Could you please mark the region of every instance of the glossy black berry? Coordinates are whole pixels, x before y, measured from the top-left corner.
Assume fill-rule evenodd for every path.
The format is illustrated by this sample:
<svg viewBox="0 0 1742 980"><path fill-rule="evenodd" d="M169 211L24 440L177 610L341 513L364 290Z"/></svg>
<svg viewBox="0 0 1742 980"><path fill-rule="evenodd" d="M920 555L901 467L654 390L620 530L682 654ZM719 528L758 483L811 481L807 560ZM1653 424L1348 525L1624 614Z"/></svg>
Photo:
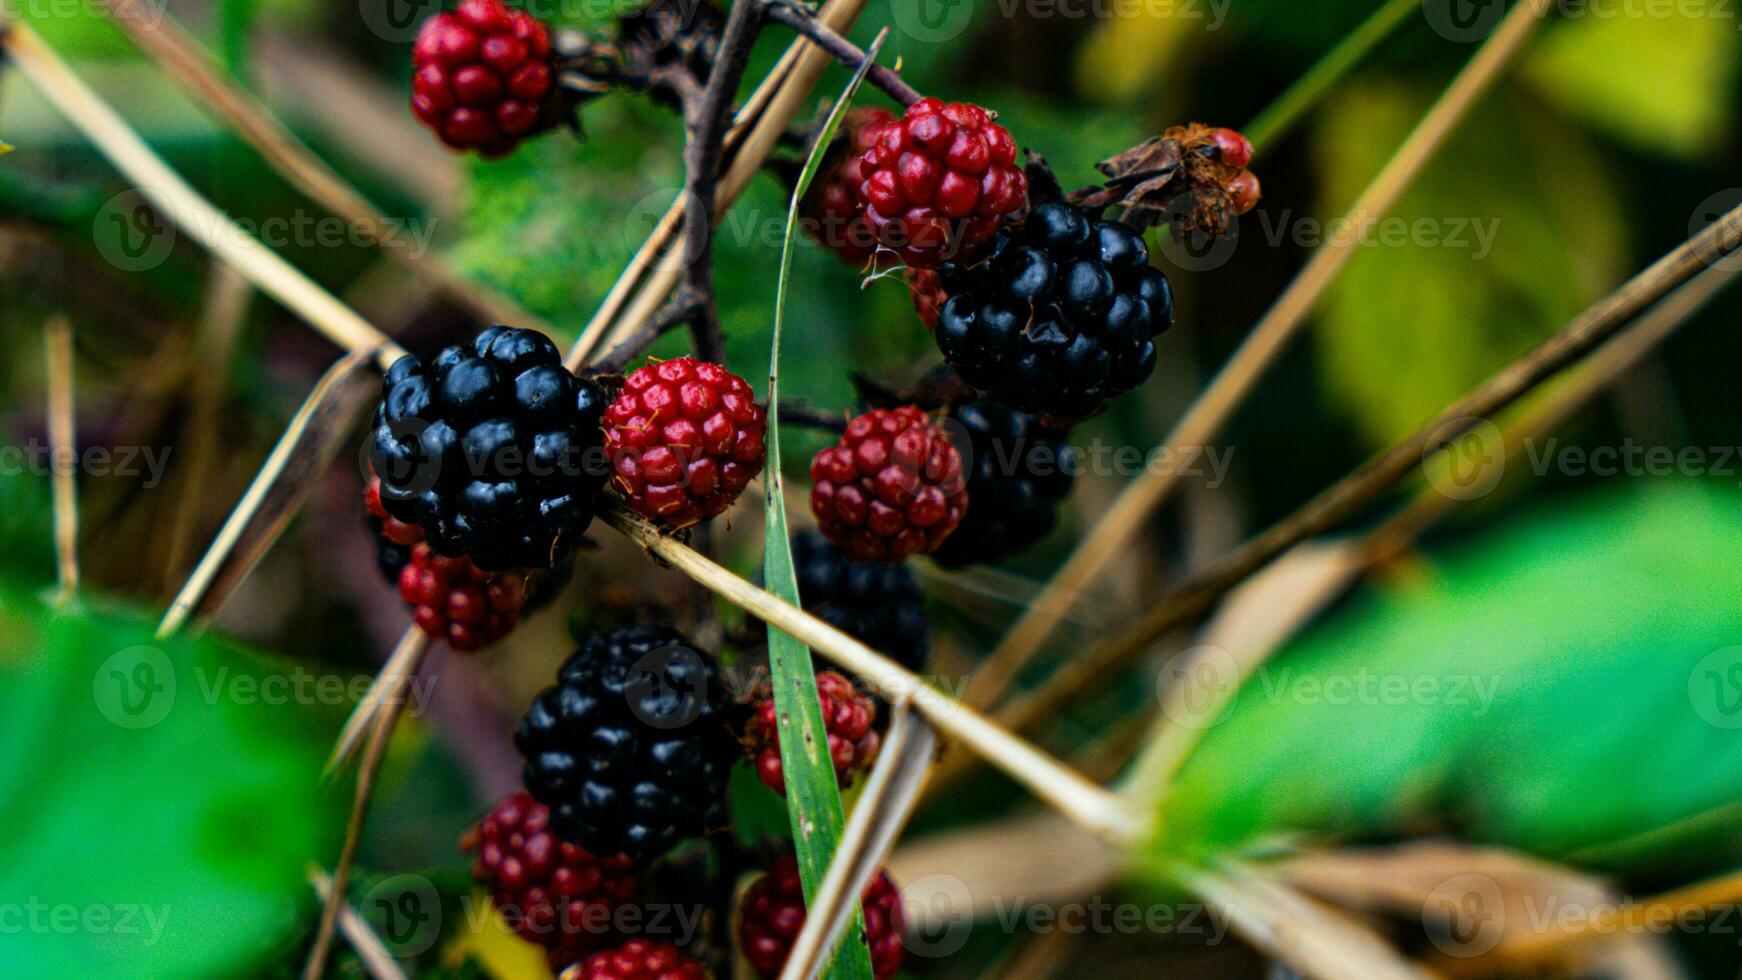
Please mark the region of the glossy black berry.
<svg viewBox="0 0 1742 980"><path fill-rule="evenodd" d="M667 627L633 627L589 637L559 670L557 684L538 695L519 724L514 741L525 761L523 777L528 792L551 809L550 826L558 836L595 853L622 853L640 861L663 853L680 840L725 826L723 803L728 770L741 751L729 728L730 697L713 659Z"/></svg>
<svg viewBox="0 0 1742 980"><path fill-rule="evenodd" d="M1001 561L1048 535L1056 525L1058 504L1068 495L1074 482L1076 459L1063 431L1042 424L1033 416L991 401L978 401L957 406L950 415L966 432L970 446L964 454L971 503L958 528L932 556L940 564L951 567Z"/></svg>
<svg viewBox="0 0 1742 980"><path fill-rule="evenodd" d="M497 326L481 331L470 345L449 346L427 362L409 354L388 369L370 447L372 464L382 480L380 495L384 510L399 520L420 526L438 554L466 557L482 569L545 568L566 558L593 518L594 499L606 476L600 422L606 398L594 382L576 377L563 367L554 342L537 331Z"/></svg>
<svg viewBox="0 0 1742 980"><path fill-rule="evenodd" d="M1152 338L1171 326L1174 306L1166 275L1148 265L1148 250L1139 232L1118 221L1095 219L1071 204L1056 200L1038 206L1022 225L1001 229L985 260L974 266L947 266L941 280L949 299L939 312L935 336L946 359L968 383L994 398L1060 425L1094 413L1105 401L1142 383L1154 369L1156 354Z"/></svg>
<svg viewBox="0 0 1742 980"><path fill-rule="evenodd" d="M921 591L911 572L901 563L855 562L818 532L803 532L792 538L793 558L803 609L891 657L913 672L924 672L929 652L928 627Z"/></svg>

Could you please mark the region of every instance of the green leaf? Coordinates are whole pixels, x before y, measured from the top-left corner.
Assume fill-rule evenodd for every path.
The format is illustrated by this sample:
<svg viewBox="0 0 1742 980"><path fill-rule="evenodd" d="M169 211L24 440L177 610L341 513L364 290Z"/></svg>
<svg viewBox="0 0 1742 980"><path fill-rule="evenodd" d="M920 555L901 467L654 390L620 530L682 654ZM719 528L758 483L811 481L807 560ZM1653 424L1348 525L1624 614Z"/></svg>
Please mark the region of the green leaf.
<svg viewBox="0 0 1742 980"><path fill-rule="evenodd" d="M1465 121L1401 201L1365 238L1321 306L1314 350L1330 396L1377 446L1406 435L1508 361L1540 341L1623 276L1622 205L1598 156L1579 135L1517 100L1490 97ZM1340 215L1393 152L1428 105L1427 95L1393 84L1349 88L1327 106L1314 147L1325 184L1317 215ZM1242 221L1242 234L1308 246L1348 231L1270 201Z"/></svg>
<svg viewBox="0 0 1742 980"><path fill-rule="evenodd" d="M1739 48L1737 25L1733 17L1700 15L1669 5L1656 16L1588 16L1564 19L1550 28L1521 68L1521 74L1563 110L1647 151L1692 158L1716 149L1730 130ZM1649 81L1635 69L1649 66Z"/></svg>
<svg viewBox="0 0 1742 980"><path fill-rule="evenodd" d="M1734 491L1687 482L1637 486L1627 492L1597 493L1522 516L1440 559L1405 583L1366 589L1336 615L1285 648L1250 679L1186 761L1162 801L1142 860L1159 880L1170 863L1235 853L1254 857L1291 842L1350 842L1443 832L1588 868L1692 876L1735 866L1742 851L1742 623L1741 507Z"/></svg>
<svg viewBox="0 0 1742 980"><path fill-rule="evenodd" d="M809 901L821 883L838 844L844 822L843 808L832 762L809 647L770 623L768 627L769 665L777 713L780 752L792 835L805 896ZM800 206L853 97L881 47L881 34L830 112L818 134L792 194L788 210L778 275L769 369L767 455L765 475L765 580L770 591L796 606L800 603L785 514L778 404L781 338L792 255ZM844 980L873 976L862 912L855 908L851 925L832 956L827 976Z"/></svg>
<svg viewBox="0 0 1742 980"><path fill-rule="evenodd" d="M8 814L7 833L0 840L0 894L22 905L23 927L0 932L0 961L23 976L250 976L263 958L288 939L313 902L304 869L336 846L337 798L317 791L323 747L337 726L339 705L320 706L343 692L342 685L212 638L155 640L149 619L124 611L83 604L56 611L33 596L0 587L0 791L0 810Z"/></svg>

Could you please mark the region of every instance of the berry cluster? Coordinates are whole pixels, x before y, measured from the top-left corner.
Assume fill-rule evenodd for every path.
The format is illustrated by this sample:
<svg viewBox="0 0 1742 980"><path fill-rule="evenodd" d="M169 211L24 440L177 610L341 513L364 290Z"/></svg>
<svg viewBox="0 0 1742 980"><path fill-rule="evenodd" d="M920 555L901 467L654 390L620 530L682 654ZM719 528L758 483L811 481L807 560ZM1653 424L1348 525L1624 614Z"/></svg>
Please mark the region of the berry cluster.
<svg viewBox="0 0 1742 980"><path fill-rule="evenodd" d="M471 346L448 346L428 363L413 355L403 356L387 371L370 447L371 462L381 481L379 499L387 515L420 528L438 554L468 558L481 569L548 568L569 554L593 518L595 496L603 481L600 423L606 397L597 384L568 373L553 342L537 331L497 326L482 331Z"/></svg>
<svg viewBox="0 0 1742 980"><path fill-rule="evenodd" d="M551 809L550 826L558 836L594 853L625 854L638 862L664 853L680 839L722 826L725 784L737 747L728 730L728 695L713 658L667 627L633 627L588 638L560 669L556 684L537 695L515 732L515 743L525 761L524 782L531 795Z"/></svg>
<svg viewBox="0 0 1742 980"><path fill-rule="evenodd" d="M877 241L864 217L860 189L864 181L863 158L876 142L881 128L897 121L892 113L880 107L859 107L849 111L842 123L845 134L843 144L822 177L814 183L803 204L806 221L805 228L818 242L850 265L864 265L876 251Z"/></svg>
<svg viewBox="0 0 1742 980"><path fill-rule="evenodd" d="M524 11L511 10L499 0L462 0L453 13L438 13L423 24L413 49L414 68L412 106L416 116L454 150L474 150L487 157L501 156L514 148L520 140L556 122L550 40L546 26Z"/></svg>
<svg viewBox="0 0 1742 980"><path fill-rule="evenodd" d="M489 888L495 907L522 938L547 948L554 959L572 958L575 953L595 948L605 942L613 909L634 899L637 883L626 856L597 857L582 847L557 839L549 827L549 809L521 791L505 797L462 841L462 849L476 853L473 876Z"/></svg>
<svg viewBox="0 0 1742 980"><path fill-rule="evenodd" d="M880 736L873 728L877 708L871 697L858 691L847 677L837 672L827 671L816 674L815 681L828 742L829 755L841 787L849 786L856 772L870 769L880 745ZM779 744L776 703L771 695L754 703L746 729L746 747L759 777L774 792L785 795L785 786Z"/></svg>
<svg viewBox="0 0 1742 980"><path fill-rule="evenodd" d="M921 590L912 573L902 563L856 562L818 532L805 532L794 536L791 545L801 603L806 610L888 656L915 673L923 671L929 655L928 624ZM961 526L965 527L973 520L975 509L969 509ZM955 535L945 541L946 549Z"/></svg>
<svg viewBox="0 0 1742 980"><path fill-rule="evenodd" d="M745 893L739 925L740 947L749 963L766 978L779 976L806 918L802 884L796 859L790 854L777 859L764 875L755 880ZM880 869L863 892L862 905L873 973L877 980L885 980L899 972L904 954L900 936L904 923L899 893L886 873Z"/></svg>
<svg viewBox="0 0 1742 980"><path fill-rule="evenodd" d="M646 365L627 376L618 397L605 412L605 448L612 471L611 482L635 512L673 529L686 527L724 512L763 466L766 417L747 382L718 365L688 357Z"/></svg>
<svg viewBox="0 0 1742 980"><path fill-rule="evenodd" d="M946 359L968 383L1003 402L1056 423L1069 423L1094 413L1108 398L1135 387L1149 376L1157 362L1153 337L1170 327L1173 316L1172 292L1164 274L1148 265L1148 251L1140 233L1117 221L1100 220L1061 200L1038 205L1024 224L998 233L985 261L973 266L957 265L944 269L943 285L950 297L939 312L935 336Z"/></svg>
<svg viewBox="0 0 1742 980"><path fill-rule="evenodd" d="M638 938L629 940L614 948L593 953L561 973L562 980L706 980L708 973L703 964L668 943Z"/></svg>
<svg viewBox="0 0 1742 980"><path fill-rule="evenodd" d="M968 469L968 494L974 502L955 531L933 555L938 564L952 567L1001 561L1046 536L1055 527L1057 505L1068 495L1074 482L1075 458L1062 430L1043 425L1032 416L994 402L978 401L957 406L949 416L967 433L973 459Z"/></svg>
<svg viewBox="0 0 1742 980"><path fill-rule="evenodd" d="M914 553L933 553L958 524L968 503L960 455L945 431L916 407L905 406L894 409L875 408L850 421L839 443L816 454L809 469L814 484L810 503L823 533L857 561L898 561Z"/></svg>

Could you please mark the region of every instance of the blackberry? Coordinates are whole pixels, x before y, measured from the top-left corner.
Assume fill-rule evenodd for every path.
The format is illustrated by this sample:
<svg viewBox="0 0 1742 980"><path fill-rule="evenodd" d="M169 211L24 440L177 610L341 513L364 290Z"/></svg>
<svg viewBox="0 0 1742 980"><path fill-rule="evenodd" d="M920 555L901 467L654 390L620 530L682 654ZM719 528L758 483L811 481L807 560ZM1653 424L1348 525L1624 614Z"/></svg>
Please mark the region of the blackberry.
<svg viewBox="0 0 1742 980"><path fill-rule="evenodd" d="M873 727L877 717L876 703L869 695L859 692L847 677L833 670L816 673L815 681L828 744L828 752L841 789L849 786L856 773L870 768L880 747L881 737ZM754 702L745 731L745 748L760 779L773 791L784 796L785 788L779 743L776 702L771 693Z"/></svg>
<svg viewBox="0 0 1742 980"><path fill-rule="evenodd" d="M381 476L380 501L387 514L421 528L434 551L452 557L465 556L485 571L549 567L569 555L591 521L605 473L600 422L606 399L598 384L568 373L553 342L536 331L496 326L482 331L471 345L446 347L429 363L409 354L390 367L384 379L385 398L376 411L370 450L374 471Z"/></svg>
<svg viewBox="0 0 1742 980"><path fill-rule="evenodd" d="M438 13L423 23L413 49L413 108L416 116L453 150L475 150L485 157L498 157L512 150L519 141L556 123L557 111L549 32L543 23L525 11L511 10L499 0L462 0L453 13Z"/></svg>
<svg viewBox="0 0 1742 980"><path fill-rule="evenodd" d="M1043 425L1032 416L993 402L979 401L957 406L950 415L968 435L971 457L968 466L968 492L973 501L956 530L932 556L939 564L952 567L1000 561L1045 537L1055 527L1057 505L1071 492L1077 463L1063 431Z"/></svg>
<svg viewBox="0 0 1742 980"><path fill-rule="evenodd" d="M626 854L638 861L658 856L681 839L723 826L724 785L739 748L728 729L729 693L711 656L691 646L679 633L667 627L635 627L589 637L558 671L557 684L538 695L519 724L514 741L525 761L524 780L528 792L551 809L550 826L559 837L597 854Z"/></svg>
<svg viewBox="0 0 1742 980"><path fill-rule="evenodd" d="M896 117L886 109L879 107L859 107L848 111L842 125L845 135L832 151L822 176L813 185L802 204L806 220L802 225L819 244L833 252L843 261L852 266L863 266L877 250L877 239L865 218L860 189L863 179L863 156L875 145L882 127L896 123Z"/></svg>
<svg viewBox="0 0 1742 980"><path fill-rule="evenodd" d="M605 448L612 470L611 481L634 512L676 530L719 515L733 503L764 464L766 415L747 382L718 365L687 356L644 366L628 375L618 396L605 413Z"/></svg>
<svg viewBox="0 0 1742 980"><path fill-rule="evenodd" d="M925 670L929 652L928 625L920 586L905 565L854 561L821 534L813 531L796 534L792 540L793 559L803 608L890 657L917 674Z"/></svg>
<svg viewBox="0 0 1742 980"><path fill-rule="evenodd" d="M813 481L811 504L822 532L856 560L899 561L914 553L932 553L954 529L969 503L959 454L944 429L914 405L890 409L874 408L850 421L838 443L815 454L809 471Z"/></svg>
<svg viewBox="0 0 1742 980"><path fill-rule="evenodd" d="M477 853L472 875L490 890L493 902L505 921L523 938L547 948L556 957L571 957L600 945L609 934L612 911L636 897L637 881L625 856L598 857L575 844L561 842L549 831L549 810L521 791L503 798L477 826L462 839L462 850Z"/></svg>
<svg viewBox="0 0 1742 980"><path fill-rule="evenodd" d="M1000 231L983 263L945 268L942 283L950 298L939 313L935 337L946 359L969 384L999 400L1054 423L1068 423L1091 415L1109 398L1135 387L1151 374L1157 357L1153 338L1171 326L1174 308L1167 276L1148 265L1148 251L1140 233L1118 221L1096 219L1082 209L1059 200L1038 205L1023 225Z"/></svg>
<svg viewBox="0 0 1742 980"><path fill-rule="evenodd" d="M807 917L797 860L789 853L781 857L745 891L739 918L739 942L744 956L757 971L765 977L779 976ZM905 924L898 891L886 872L880 869L864 889L862 904L873 975L878 980L885 980L899 972L904 956L901 935Z"/></svg>

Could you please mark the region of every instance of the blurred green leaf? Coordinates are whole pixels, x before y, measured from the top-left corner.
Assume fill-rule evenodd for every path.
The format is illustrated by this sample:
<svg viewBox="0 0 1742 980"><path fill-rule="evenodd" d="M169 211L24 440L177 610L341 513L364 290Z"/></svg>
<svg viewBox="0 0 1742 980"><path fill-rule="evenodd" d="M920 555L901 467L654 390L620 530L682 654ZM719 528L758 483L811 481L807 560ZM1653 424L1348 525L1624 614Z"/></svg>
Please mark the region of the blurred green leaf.
<svg viewBox="0 0 1742 980"><path fill-rule="evenodd" d="M1362 592L1343 610L1278 653L1243 688L1183 766L1157 810L1157 825L1143 857L1161 877L1168 862L1236 852L1252 856L1291 842L1353 842L1443 832L1586 867L1687 876L1732 866L1742 853L1742 624L1741 503L1735 492L1688 481L1596 494L1521 517L1435 562L1426 575Z"/></svg>
<svg viewBox="0 0 1742 980"><path fill-rule="evenodd" d="M1670 6L1654 16L1588 16L1564 19L1549 29L1520 69L1551 101L1573 115L1645 150L1692 157L1713 149L1729 131L1740 44L1735 18L1717 15L1716 7L1698 17Z"/></svg>
<svg viewBox="0 0 1742 980"><path fill-rule="evenodd" d="M1388 444L1413 430L1507 361L1533 346L1622 277L1622 209L1600 159L1584 140L1543 113L1512 100L1490 98L1461 126L1402 200L1357 245L1358 252L1328 293L1318 316L1315 352L1330 395L1375 444ZM1395 84L1349 87L1327 107L1314 144L1324 186L1316 215L1337 215L1351 204L1424 111L1429 99ZM1269 200L1242 222L1242 234L1308 248L1350 230Z"/></svg>
<svg viewBox="0 0 1742 980"><path fill-rule="evenodd" d="M343 686L212 638L154 640L150 621L130 613L86 606L54 611L35 598L0 588L0 725L7 748L0 756L0 810L8 814L7 834L0 841L0 890L16 919L0 932L0 961L19 976L244 976L291 933L312 900L304 869L335 846L338 797L317 792L323 747L336 730L340 705L322 709L320 701L343 694Z"/></svg>
<svg viewBox="0 0 1742 980"><path fill-rule="evenodd" d="M0 563L0 583L27 588L41 587L52 583L55 577L55 562L51 532L51 505L47 478L24 473L0 473L0 552L6 556Z"/></svg>

